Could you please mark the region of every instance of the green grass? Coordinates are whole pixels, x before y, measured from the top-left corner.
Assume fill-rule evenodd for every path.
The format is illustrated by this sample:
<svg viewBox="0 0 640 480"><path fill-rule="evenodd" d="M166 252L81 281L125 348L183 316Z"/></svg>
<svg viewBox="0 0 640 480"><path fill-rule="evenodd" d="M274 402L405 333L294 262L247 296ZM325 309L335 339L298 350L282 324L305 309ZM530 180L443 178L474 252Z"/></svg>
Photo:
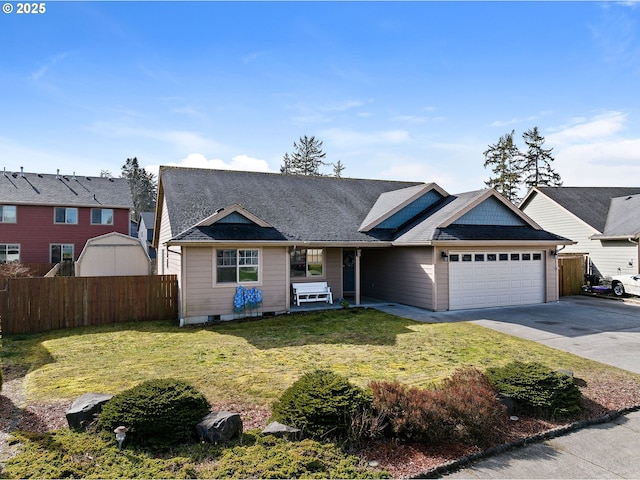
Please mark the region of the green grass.
<svg viewBox="0 0 640 480"><path fill-rule="evenodd" d="M7 336L3 338L2 361L26 372L27 397L32 401L72 399L86 392L116 393L149 379L172 377L188 381L203 391L210 401L248 402L268 406L303 373L315 368L329 369L349 377L354 384L365 386L372 380L396 380L414 386L427 387L449 376L456 369L465 366L475 366L481 369L502 365L515 360L540 362L554 369L571 369L579 378L614 369L531 342L506 335L465 322L428 324L400 318L371 309L346 309L315 313L286 315L246 322L182 328L170 322L134 323L56 331L44 334Z"/></svg>

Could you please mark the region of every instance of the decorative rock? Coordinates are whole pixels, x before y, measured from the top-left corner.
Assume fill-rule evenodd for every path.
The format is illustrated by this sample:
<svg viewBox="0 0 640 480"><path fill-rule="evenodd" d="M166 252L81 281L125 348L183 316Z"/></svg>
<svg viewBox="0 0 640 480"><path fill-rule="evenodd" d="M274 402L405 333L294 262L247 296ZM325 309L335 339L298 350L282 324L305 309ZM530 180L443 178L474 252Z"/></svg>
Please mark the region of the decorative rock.
<svg viewBox="0 0 640 480"><path fill-rule="evenodd" d="M267 434L271 435L291 441L297 441L302 439L302 430L292 427L283 424L276 421L269 424L262 432L263 434Z"/></svg>
<svg viewBox="0 0 640 480"><path fill-rule="evenodd" d="M77 430L85 429L94 421L97 414L101 412L103 405L111 399L114 395L97 393L86 393L76 399L65 413L69 428Z"/></svg>
<svg viewBox="0 0 640 480"><path fill-rule="evenodd" d="M212 412L203 418L196 426L197 431L201 441L206 441L212 443L224 443L241 434L243 426L240 414L222 411L220 412Z"/></svg>
<svg viewBox="0 0 640 480"><path fill-rule="evenodd" d="M515 413L516 407L516 402L512 397L507 394L503 393L498 393L497 398L506 408L507 416L511 416Z"/></svg>

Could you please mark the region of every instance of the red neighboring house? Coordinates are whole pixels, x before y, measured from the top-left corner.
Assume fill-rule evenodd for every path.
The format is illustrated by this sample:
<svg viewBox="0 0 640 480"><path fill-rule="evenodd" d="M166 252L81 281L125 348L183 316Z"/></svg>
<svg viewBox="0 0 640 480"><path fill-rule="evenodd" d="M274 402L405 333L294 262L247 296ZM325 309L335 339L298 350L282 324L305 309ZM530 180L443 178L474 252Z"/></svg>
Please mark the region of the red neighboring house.
<svg viewBox="0 0 640 480"><path fill-rule="evenodd" d="M43 174L3 171L0 175L0 263L15 261L26 263L57 263L63 260L77 260L88 239L111 232L129 234L129 214L133 204L127 179L121 178L109 178L54 174Z"/></svg>

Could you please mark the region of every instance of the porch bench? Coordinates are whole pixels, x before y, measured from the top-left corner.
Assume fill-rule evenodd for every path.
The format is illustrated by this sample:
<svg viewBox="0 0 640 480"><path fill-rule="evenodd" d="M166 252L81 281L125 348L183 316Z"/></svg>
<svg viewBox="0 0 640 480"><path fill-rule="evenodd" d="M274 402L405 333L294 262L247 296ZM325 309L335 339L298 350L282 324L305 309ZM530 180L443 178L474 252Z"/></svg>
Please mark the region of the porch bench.
<svg viewBox="0 0 640 480"><path fill-rule="evenodd" d="M308 283L293 283L292 285L294 296L294 300L299 307L302 302L313 302L324 301L330 304L333 304L332 295L330 288L326 282L312 282Z"/></svg>

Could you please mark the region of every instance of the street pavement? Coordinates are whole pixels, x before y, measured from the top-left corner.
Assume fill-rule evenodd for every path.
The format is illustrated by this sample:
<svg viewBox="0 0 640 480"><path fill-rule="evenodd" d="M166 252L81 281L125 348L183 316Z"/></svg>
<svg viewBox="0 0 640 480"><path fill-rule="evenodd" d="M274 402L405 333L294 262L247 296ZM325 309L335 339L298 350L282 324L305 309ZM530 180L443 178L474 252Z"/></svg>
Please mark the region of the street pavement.
<svg viewBox="0 0 640 480"><path fill-rule="evenodd" d="M431 323L467 321L508 334L534 341L593 360L640 374L640 302L631 300L625 302L604 298L577 296L562 298L561 302L535 305L446 312L434 312L396 304L375 304L375 308L403 317ZM591 426L544 442L532 444L479 461L445 477L457 479L562 479L607 478L640 479L640 411L633 411L610 422Z"/></svg>

